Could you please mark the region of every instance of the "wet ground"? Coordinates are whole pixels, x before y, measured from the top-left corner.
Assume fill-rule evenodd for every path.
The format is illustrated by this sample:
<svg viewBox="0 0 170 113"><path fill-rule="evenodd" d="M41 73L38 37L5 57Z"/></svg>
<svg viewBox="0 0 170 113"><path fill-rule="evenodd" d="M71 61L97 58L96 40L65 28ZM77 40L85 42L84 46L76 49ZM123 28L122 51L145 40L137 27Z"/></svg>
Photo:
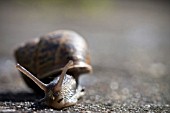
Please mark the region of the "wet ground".
<svg viewBox="0 0 170 113"><path fill-rule="evenodd" d="M170 70L169 72L170 64L170 37L170 26L169 22L170 18L169 7L170 6L168 2L154 1L140 1L136 2L132 1L112 1L98 2L94 0L94 2L89 1L72 3L51 1L51 3L46 2L43 0L40 2L24 2L19 0L17 1L10 1L0 2L0 83L0 112L83 112L142 112L166 113L170 112ZM34 94L24 83L18 72L15 68L15 61L13 55L13 50L20 44L36 37L58 29L70 29L79 33L86 38L88 42L92 59L92 63L94 70L92 74L88 75L83 75L80 79L80 84L86 87L86 95L81 99L77 105L59 111L43 106L39 106L35 105L35 102L42 97Z"/></svg>

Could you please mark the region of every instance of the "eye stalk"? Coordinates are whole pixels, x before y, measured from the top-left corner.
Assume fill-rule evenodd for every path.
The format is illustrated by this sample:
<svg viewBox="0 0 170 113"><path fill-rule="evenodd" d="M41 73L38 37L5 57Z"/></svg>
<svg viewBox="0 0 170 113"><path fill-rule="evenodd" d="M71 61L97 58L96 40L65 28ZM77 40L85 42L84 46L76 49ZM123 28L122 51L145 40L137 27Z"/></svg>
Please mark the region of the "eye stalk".
<svg viewBox="0 0 170 113"><path fill-rule="evenodd" d="M52 90L49 90L48 94L47 93L48 97L49 97L53 100L56 100L54 99L58 97L62 87L63 79L64 81L64 76L65 76L68 69L72 64L73 66L73 62L71 59L65 66L63 69L63 70L60 76L58 77L60 77L57 83L54 84L54 87L52 84L51 89L50 87L48 88L50 89ZM50 82L47 87L50 86L51 85Z"/></svg>
<svg viewBox="0 0 170 113"><path fill-rule="evenodd" d="M71 59L65 66L63 69L63 70L57 83L54 88L55 91L60 91L61 89L64 78L64 76L65 76L68 69L72 64L73 66L73 61Z"/></svg>
<svg viewBox="0 0 170 113"><path fill-rule="evenodd" d="M47 84L45 84L38 79L32 74L19 64L18 65L17 63L16 68L23 73L32 80L45 92L47 91Z"/></svg>

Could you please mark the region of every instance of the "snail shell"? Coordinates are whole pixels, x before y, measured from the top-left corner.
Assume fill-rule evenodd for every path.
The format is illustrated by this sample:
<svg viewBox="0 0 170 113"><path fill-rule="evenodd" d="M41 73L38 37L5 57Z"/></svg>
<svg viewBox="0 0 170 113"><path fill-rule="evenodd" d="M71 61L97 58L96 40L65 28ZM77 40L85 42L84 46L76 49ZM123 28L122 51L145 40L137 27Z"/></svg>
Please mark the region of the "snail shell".
<svg viewBox="0 0 170 113"><path fill-rule="evenodd" d="M43 82L45 83L49 83L53 79L60 74L63 69L63 68L69 60L73 60L73 65L68 69L67 74L71 75L76 79L77 85L78 83L78 79L80 74L88 73L92 71L92 68L90 64L90 59L89 50L86 42L85 39L75 32L67 30L59 30L47 34L40 37L32 41L28 42L21 46L16 49L14 53L15 55L16 61L27 69L34 75ZM33 89L34 91L39 92L40 90L38 86L27 77L26 76L22 76L29 87Z"/></svg>

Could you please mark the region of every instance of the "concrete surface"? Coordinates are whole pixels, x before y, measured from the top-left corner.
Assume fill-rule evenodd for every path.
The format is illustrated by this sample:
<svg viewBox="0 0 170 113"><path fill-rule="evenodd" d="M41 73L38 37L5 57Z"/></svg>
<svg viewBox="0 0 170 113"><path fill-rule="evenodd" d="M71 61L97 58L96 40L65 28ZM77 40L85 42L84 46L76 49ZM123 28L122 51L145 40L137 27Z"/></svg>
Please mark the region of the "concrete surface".
<svg viewBox="0 0 170 113"><path fill-rule="evenodd" d="M78 2L68 4L67 2L56 2L52 1L49 3L44 1L28 2L20 0L15 1L0 1L0 82L0 112L83 112L152 112L156 113L165 112L170 112L170 70L169 72L170 64L170 26L169 22L170 18L169 8L169 2L153 1L107 1L101 2L96 1ZM89 75L83 75L80 79L81 84L86 87L86 96L75 106L59 111L43 106L35 106L34 102L41 98L33 93L24 83L15 68L15 61L13 55L14 48L23 43L33 38L58 29L68 29L76 31L86 38L89 44L94 70L93 74Z"/></svg>

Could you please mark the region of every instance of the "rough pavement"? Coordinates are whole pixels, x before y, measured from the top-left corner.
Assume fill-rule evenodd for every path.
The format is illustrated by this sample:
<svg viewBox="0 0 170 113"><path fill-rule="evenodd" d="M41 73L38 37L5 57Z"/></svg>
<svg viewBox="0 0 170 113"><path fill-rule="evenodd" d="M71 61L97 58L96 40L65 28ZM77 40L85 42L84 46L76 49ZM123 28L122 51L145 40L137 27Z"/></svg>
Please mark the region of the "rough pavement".
<svg viewBox="0 0 170 113"><path fill-rule="evenodd" d="M170 112L170 69L170 55L169 51L170 47L170 27L169 23L170 17L169 8L169 2L154 1L150 0L144 1L111 1L107 0L100 2L97 0L93 2L89 1L75 4L75 3L66 4L65 2L56 3L36 2L23 2L20 0L14 1L0 1L0 82L0 112L81 112L121 112L125 113L134 112L144 113L142 112L166 113ZM89 75L85 75L80 78L80 83L86 87L86 95L81 99L77 105L59 111L43 106L36 106L35 102L42 97L35 95L24 83L15 67L15 61L13 57L13 52L14 48L23 43L36 37L58 29L71 29L83 35L88 41L92 58L92 64L94 68L93 74Z"/></svg>

